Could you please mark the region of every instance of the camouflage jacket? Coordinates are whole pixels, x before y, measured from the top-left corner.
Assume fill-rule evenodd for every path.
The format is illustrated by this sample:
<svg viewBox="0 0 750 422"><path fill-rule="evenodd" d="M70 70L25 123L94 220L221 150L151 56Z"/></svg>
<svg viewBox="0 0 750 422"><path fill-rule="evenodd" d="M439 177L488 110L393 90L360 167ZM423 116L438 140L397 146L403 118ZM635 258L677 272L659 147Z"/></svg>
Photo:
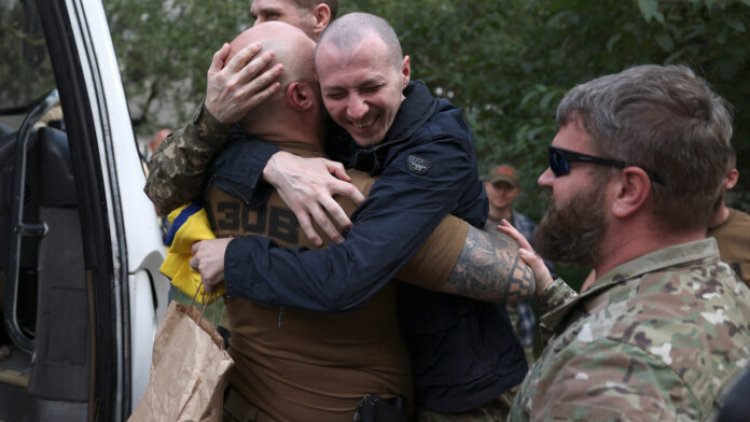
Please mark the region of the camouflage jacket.
<svg viewBox="0 0 750 422"><path fill-rule="evenodd" d="M223 146L229 133L230 126L220 123L201 105L189 123L175 131L164 140L149 162L149 172L146 185L144 190L160 211L164 214L200 196L204 180L205 169L212 158Z"/></svg>
<svg viewBox="0 0 750 422"><path fill-rule="evenodd" d="M521 386L511 416L510 420L649 420L660 421L709 419L722 389L747 365L750 354L750 291L719 258L717 246L712 238L661 249L618 266L603 276L585 293L577 295L559 279L548 290L543 299L546 305L560 305L542 317L542 325L553 332L553 337Z"/></svg>

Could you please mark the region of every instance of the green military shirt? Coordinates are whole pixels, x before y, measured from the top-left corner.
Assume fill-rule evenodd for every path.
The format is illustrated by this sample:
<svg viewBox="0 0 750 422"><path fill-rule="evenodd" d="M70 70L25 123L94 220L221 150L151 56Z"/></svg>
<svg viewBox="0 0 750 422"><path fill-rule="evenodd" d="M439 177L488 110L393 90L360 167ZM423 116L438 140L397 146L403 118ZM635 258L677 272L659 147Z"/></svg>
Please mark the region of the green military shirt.
<svg viewBox="0 0 750 422"><path fill-rule="evenodd" d="M165 214L172 210L201 196L205 170L212 158L223 147L229 133L229 126L219 122L207 111L202 103L201 107L196 111L191 121L184 126L176 130L165 139L149 162L149 172L144 190L157 207L161 213Z"/></svg>
<svg viewBox="0 0 750 422"><path fill-rule="evenodd" d="M558 306L542 318L542 325L553 333L543 353L524 380L514 405L510 420L705 420L711 417L715 402L722 391L747 364L750 353L750 291L719 258L719 253L714 239L705 239L659 250L625 263L606 273L585 293L577 295L559 279L543 296L544 306Z"/></svg>

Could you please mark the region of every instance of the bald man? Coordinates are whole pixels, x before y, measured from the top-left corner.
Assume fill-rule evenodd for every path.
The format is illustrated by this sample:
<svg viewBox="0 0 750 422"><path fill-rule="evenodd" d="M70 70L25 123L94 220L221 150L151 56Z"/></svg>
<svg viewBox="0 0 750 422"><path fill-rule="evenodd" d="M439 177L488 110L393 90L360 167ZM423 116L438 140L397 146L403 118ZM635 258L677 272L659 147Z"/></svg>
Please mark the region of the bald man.
<svg viewBox="0 0 750 422"><path fill-rule="evenodd" d="M374 401L379 412L405 417L411 415L415 405L409 358L400 331L396 306L396 286L393 282L386 285L361 307L351 311L328 314L260 304L247 300L244 292L252 286L252 279L235 279L227 284L227 306L232 334L229 345L237 366L230 375L231 384L225 409L232 417L241 420L248 415L254 415L255 420L291 420L350 421L360 404ZM281 90L240 121L248 136L232 138L209 167L207 176L210 182L204 195L213 229L219 237L265 235L281 246L313 246L300 232L298 222L276 192L270 192L267 202L254 206L245 195L246 156L250 139L261 137L287 151L303 156L321 156L327 125L312 63L313 42L296 29L282 23L265 23L243 33L231 45L235 51L252 42L261 42L264 48L275 48L277 61L285 66ZM488 301L516 300L531 293L535 288L527 267L519 262L514 246L508 239L489 235L454 217L448 217L399 274L397 278L431 290L457 294ZM219 264L222 268L203 280L210 286L222 280L223 265L229 268L242 264L234 256L224 254L227 245L238 240L227 239L200 242L195 247L195 264L203 275L208 267ZM366 193L374 181L362 172L351 172L354 185ZM355 203L343 201L342 205L350 213L355 207Z"/></svg>
<svg viewBox="0 0 750 422"><path fill-rule="evenodd" d="M260 43L251 43L234 52L230 58L230 44L225 43L214 55L208 70L205 99L200 105L191 120L168 136L149 161L149 172L144 190L160 212L164 214L179 206L200 196L206 166L216 152L220 150L233 129L242 117L277 92L280 87L279 79L285 68L278 62L271 63L274 59L274 50L266 49L262 51ZM255 25L273 21L285 22L299 29L316 42L337 14L338 0L253 0L249 9ZM361 193L351 185L342 165L329 160L320 159L317 164L336 175L329 178L327 188L323 191L312 185L304 185L299 192L317 193L318 198L307 202L312 206L324 201L330 206L339 224L345 228L351 225L350 221L330 198L332 194L341 194L361 203L363 198ZM327 216L318 220L329 235L339 241L343 238L328 220ZM274 162L282 161L290 155L278 152L278 148L265 148L259 153L267 158L274 154ZM310 225L306 219L302 225Z"/></svg>

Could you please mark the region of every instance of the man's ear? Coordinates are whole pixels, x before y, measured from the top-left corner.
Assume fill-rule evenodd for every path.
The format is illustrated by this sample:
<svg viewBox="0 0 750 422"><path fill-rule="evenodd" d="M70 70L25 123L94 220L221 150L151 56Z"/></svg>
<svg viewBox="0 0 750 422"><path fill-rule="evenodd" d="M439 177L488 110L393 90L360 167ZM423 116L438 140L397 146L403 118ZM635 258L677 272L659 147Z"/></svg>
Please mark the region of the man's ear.
<svg viewBox="0 0 750 422"><path fill-rule="evenodd" d="M319 3L313 8L312 12L314 23L313 32L318 35L328 26L331 21L332 16L330 8L327 4L323 3Z"/></svg>
<svg viewBox="0 0 750 422"><path fill-rule="evenodd" d="M735 168L728 171L725 177L724 186L725 190L729 190L736 186L738 182L739 178L739 171Z"/></svg>
<svg viewBox="0 0 750 422"><path fill-rule="evenodd" d="M315 99L312 87L307 83L297 81L289 84L286 89L285 92L286 97L290 104L295 110L304 111L309 110L314 105Z"/></svg>
<svg viewBox="0 0 750 422"><path fill-rule="evenodd" d="M405 89L408 84L409 84L411 71L410 70L410 56L406 55L403 60L401 72L402 80L402 90Z"/></svg>
<svg viewBox="0 0 750 422"><path fill-rule="evenodd" d="M652 183L647 172L639 167L626 167L621 172L620 178L617 182L616 187L615 197L612 203L612 213L617 217L623 219L627 218L634 214L643 208L650 197L651 197Z"/></svg>

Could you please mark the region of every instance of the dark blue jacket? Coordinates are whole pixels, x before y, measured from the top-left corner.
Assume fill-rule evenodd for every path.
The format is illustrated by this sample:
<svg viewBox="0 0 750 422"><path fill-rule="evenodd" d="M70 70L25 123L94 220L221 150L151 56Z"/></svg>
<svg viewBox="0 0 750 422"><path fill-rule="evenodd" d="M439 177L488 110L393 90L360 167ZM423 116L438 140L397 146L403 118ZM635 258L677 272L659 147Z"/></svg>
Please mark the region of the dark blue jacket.
<svg viewBox="0 0 750 422"><path fill-rule="evenodd" d="M354 224L343 243L315 251L278 248L268 239L260 237L238 238L230 243L225 257L225 278L228 294L269 304L324 311L347 310L361 305L388 282L449 212L481 228L487 216L487 201L478 173L472 137L459 109L444 100L435 100L422 83L411 83L405 92L406 98L383 142L369 149L351 149L346 161L378 178L365 202L352 217ZM412 355L418 399L425 408L441 412L457 412L467 410L493 399L522 380L527 368L523 353L502 307L403 285L401 298L402 324ZM215 177L235 166L228 166L225 159L216 168ZM222 154L231 157L242 154Z"/></svg>

